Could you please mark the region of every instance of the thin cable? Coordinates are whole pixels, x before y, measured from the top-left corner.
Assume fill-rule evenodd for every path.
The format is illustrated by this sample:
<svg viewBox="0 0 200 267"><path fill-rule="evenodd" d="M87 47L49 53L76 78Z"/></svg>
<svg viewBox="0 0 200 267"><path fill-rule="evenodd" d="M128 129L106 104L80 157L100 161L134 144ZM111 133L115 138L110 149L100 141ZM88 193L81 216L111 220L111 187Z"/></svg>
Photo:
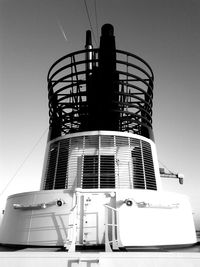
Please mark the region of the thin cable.
<svg viewBox="0 0 200 267"><path fill-rule="evenodd" d="M175 173L171 171L165 166L167 165L164 165L159 159L159 163L166 169L167 169L170 174L174 174Z"/></svg>
<svg viewBox="0 0 200 267"><path fill-rule="evenodd" d="M99 32L98 28L99 30L98 23L97 11L97 7L96 0L95 0L94 5L95 3L95 14L96 28L97 36L97 40L99 40Z"/></svg>
<svg viewBox="0 0 200 267"><path fill-rule="evenodd" d="M87 5L86 0L84 0L84 4L85 4L86 11L90 26L93 37L96 45L97 47L97 44L93 29L91 21L89 14L88 8Z"/></svg>
<svg viewBox="0 0 200 267"><path fill-rule="evenodd" d="M48 128L46 129L45 130L37 141L34 145L30 151L26 156L22 163L19 166L14 174L8 182L2 191L1 190L0 196L2 196L8 187L17 175L26 162L33 152L37 146L40 142L43 137L46 133L48 129Z"/></svg>

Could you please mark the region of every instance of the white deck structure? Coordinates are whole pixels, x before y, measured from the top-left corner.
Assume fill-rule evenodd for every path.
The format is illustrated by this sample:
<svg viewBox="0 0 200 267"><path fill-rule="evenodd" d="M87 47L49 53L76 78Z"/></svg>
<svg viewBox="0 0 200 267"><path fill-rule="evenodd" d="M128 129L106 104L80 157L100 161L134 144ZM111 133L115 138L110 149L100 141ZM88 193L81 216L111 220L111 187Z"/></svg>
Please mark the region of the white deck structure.
<svg viewBox="0 0 200 267"><path fill-rule="evenodd" d="M0 252L0 261L1 267L14 267L18 266L23 267L45 266L54 267L56 266L63 267L119 267L123 266L130 267L155 267L159 266L166 267L200 267L200 253L192 253L188 252L184 253L179 252L175 253L163 252L133 252L99 253L81 253L77 252L75 253L53 252Z"/></svg>
<svg viewBox="0 0 200 267"><path fill-rule="evenodd" d="M8 198L7 204L0 232L0 239L3 244L38 246L64 246L70 251L75 251L77 246L94 246L105 245L107 251L116 250L123 248L151 246L190 245L196 243L196 236L190 204L186 196L162 191L155 145L150 139L129 133L102 131L92 132L78 133L59 138L48 144L46 158L46 162L41 187L47 187L51 181L53 190L44 190L13 195ZM61 183L68 184L67 189L56 189ZM63 169L66 173L64 181L57 172L62 173ZM63 150L67 155L67 162L63 163ZM109 180L104 179L109 176Z"/></svg>

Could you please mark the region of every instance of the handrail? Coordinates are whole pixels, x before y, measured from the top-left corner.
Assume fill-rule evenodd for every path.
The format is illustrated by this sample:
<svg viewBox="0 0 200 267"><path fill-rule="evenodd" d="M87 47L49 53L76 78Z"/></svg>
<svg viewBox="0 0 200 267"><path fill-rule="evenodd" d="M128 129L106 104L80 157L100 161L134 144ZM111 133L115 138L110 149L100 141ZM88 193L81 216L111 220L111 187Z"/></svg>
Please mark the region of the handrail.
<svg viewBox="0 0 200 267"><path fill-rule="evenodd" d="M118 220L118 210L106 204L104 205L105 207L105 248L106 252L111 252L114 250L119 250L119 246L121 246L121 243L119 237L119 231L117 222ZM109 240L109 227L111 227L111 240ZM109 209L111 212L111 223L109 223ZM111 249L111 245L112 243L112 247Z"/></svg>
<svg viewBox="0 0 200 267"><path fill-rule="evenodd" d="M112 210L117 212L117 209L110 206L106 204L104 204L104 206Z"/></svg>
<svg viewBox="0 0 200 267"><path fill-rule="evenodd" d="M74 206L71 210L69 215L69 219L71 214L73 217L73 223L69 225L68 225L70 229L68 231L72 229L72 231L67 235L69 236L64 245L65 249L67 249L69 253L70 252L75 252L76 238L77 234L76 236L77 230L77 211L78 203L77 199L78 195L77 197L77 191L76 194L76 201Z"/></svg>

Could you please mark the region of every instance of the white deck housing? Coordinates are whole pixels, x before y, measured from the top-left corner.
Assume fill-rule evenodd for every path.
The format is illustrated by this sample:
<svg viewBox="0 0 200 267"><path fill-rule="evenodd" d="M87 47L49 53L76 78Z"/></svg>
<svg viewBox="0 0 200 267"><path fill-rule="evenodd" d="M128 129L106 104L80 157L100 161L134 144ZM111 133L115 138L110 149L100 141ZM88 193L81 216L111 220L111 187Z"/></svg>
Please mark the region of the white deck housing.
<svg viewBox="0 0 200 267"><path fill-rule="evenodd" d="M196 236L190 204L186 196L162 191L155 144L147 138L128 133L97 131L74 134L54 140L48 144L41 186L44 190L13 195L8 198L0 233L0 243L7 244L35 246L64 246L70 251L75 251L77 246L92 246L105 245L106 251L117 250L124 248L154 246L190 245L196 243ZM57 189L64 185L64 189Z"/></svg>

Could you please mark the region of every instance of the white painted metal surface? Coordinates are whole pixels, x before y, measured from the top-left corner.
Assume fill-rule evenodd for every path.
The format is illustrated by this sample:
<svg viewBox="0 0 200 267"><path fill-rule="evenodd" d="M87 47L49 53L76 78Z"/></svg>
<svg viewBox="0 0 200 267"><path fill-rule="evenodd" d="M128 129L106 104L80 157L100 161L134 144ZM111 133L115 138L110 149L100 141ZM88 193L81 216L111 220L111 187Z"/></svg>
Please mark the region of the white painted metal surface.
<svg viewBox="0 0 200 267"><path fill-rule="evenodd" d="M105 131L95 131L69 135L55 140L49 146L49 155L47 161L53 163L47 170L43 178L43 185L49 187L53 190L44 190L13 195L8 198L0 231L0 243L5 244L34 246L62 246L71 252L76 250L76 246L92 246L105 245L106 241L114 247L135 247L195 244L196 237L191 208L187 197L173 193L162 192L155 144L146 138L134 134ZM61 182L67 189L55 189ZM110 207L105 214L105 206ZM63 171L58 170L61 166ZM111 210L115 211L114 216ZM109 248L108 243L105 248Z"/></svg>
<svg viewBox="0 0 200 267"><path fill-rule="evenodd" d="M189 202L186 196L174 193L160 192L155 192L151 191L145 192L142 190L138 190L134 192L127 191L127 192L118 191L117 196L116 203L119 203L118 211L119 215L119 231L121 243L125 246L129 247L134 246L154 246L186 244L192 244L196 242L196 237L193 219ZM126 198L132 200L133 206L121 205L120 202Z"/></svg>
<svg viewBox="0 0 200 267"><path fill-rule="evenodd" d="M24 193L11 196L8 200L5 214L0 233L0 237L1 243L8 244L15 244L51 246L65 246L69 249L73 239L75 244L84 246L105 244L105 228L106 230L105 204L109 205L117 210L117 229L122 247L171 245L186 244L192 244L196 242L196 237L190 205L186 197L181 195L170 193L147 190L139 190L103 189L76 189L75 193L70 190L53 190ZM57 200L63 200L63 206L57 206ZM127 205L127 200L131 201L131 206ZM112 216L108 212L108 219ZM113 229L110 229L109 236Z"/></svg>
<svg viewBox="0 0 200 267"><path fill-rule="evenodd" d="M36 267L34 266L41 267L45 266L52 267L58 266L61 267L88 267L86 266L95 267L97 266L102 267L119 267L123 266L130 267L156 267L160 266L165 267L200 267L200 253L182 253L178 252L174 253L162 252L129 252L101 253L82 253L78 252L74 253L56 252L0 252L0 267L14 267L18 266L23 267Z"/></svg>

